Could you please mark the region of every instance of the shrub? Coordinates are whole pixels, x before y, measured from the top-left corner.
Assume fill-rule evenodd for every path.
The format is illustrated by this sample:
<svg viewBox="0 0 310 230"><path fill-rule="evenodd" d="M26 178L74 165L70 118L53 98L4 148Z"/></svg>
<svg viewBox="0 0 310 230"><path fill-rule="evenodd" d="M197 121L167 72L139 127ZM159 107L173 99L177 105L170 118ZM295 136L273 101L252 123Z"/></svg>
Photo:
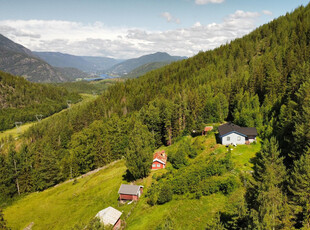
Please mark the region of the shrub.
<svg viewBox="0 0 310 230"><path fill-rule="evenodd" d="M173 191L172 190L170 185L166 183L167 184L162 184L159 194L157 202L159 204L163 204L168 202L172 200Z"/></svg>

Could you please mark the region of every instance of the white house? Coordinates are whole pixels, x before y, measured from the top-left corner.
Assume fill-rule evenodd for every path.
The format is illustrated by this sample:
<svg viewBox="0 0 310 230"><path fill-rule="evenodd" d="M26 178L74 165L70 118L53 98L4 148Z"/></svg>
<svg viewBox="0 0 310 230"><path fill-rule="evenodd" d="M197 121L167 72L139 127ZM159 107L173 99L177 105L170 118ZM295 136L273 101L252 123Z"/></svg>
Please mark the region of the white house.
<svg viewBox="0 0 310 230"><path fill-rule="evenodd" d="M249 144L256 140L257 132L256 128L250 127L241 127L232 123L227 123L218 127L220 140L223 145L227 145L234 144L232 145L245 144Z"/></svg>

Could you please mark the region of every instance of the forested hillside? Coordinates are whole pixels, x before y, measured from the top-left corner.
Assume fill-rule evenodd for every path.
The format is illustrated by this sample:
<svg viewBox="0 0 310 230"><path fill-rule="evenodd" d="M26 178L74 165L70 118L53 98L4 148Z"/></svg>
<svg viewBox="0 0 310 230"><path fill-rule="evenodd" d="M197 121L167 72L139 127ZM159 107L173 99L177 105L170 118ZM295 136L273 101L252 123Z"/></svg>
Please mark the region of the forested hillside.
<svg viewBox="0 0 310 230"><path fill-rule="evenodd" d="M143 155L135 157L138 165L149 161L148 151L162 145L170 145L180 136L202 129L205 123L220 122L228 120L242 126L256 126L263 141L262 148L254 161L253 179L247 185L247 192L242 210L229 216L218 216L223 226L234 226L229 229L286 229L310 227L309 191L310 169L309 163L310 121L310 5L308 4L257 29L248 35L212 51L202 52L192 58L174 63L161 69L149 73L139 78L116 84L110 88L94 102L67 112L31 128L25 136L24 143L19 149L7 143L0 160L0 188L2 199L15 196L19 189L20 193L42 190L68 178L76 176L124 156L128 158L134 153ZM16 172L11 162L18 162ZM138 148L135 143L141 144Z"/></svg>
<svg viewBox="0 0 310 230"><path fill-rule="evenodd" d="M136 58L129 59L114 65L114 66L105 71L112 74L121 75L123 75L129 73L135 69L141 66L149 63L160 62L171 62L186 59L186 57L175 56L171 56L167 53L161 52L157 52L157 53L146 55Z"/></svg>
<svg viewBox="0 0 310 230"><path fill-rule="evenodd" d="M67 100L75 102L81 98L77 93L69 93L64 89L49 85L45 85L36 83L31 83L23 78L14 76L0 71L0 131L14 127L16 122L24 122L36 120L35 115L42 115L42 117L46 117L67 107Z"/></svg>
<svg viewBox="0 0 310 230"><path fill-rule="evenodd" d="M166 61L168 62L156 62L148 63L138 67L137 68L133 70L129 73L123 76L125 78L136 78L146 74L146 73L156 69L158 69L171 63L171 61Z"/></svg>

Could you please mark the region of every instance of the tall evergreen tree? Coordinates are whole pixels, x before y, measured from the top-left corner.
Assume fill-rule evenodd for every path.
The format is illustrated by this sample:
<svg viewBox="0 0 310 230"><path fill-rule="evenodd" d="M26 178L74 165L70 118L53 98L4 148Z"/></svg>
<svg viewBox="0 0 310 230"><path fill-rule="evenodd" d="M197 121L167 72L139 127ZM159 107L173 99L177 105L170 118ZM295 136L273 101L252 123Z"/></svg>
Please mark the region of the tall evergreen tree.
<svg viewBox="0 0 310 230"><path fill-rule="evenodd" d="M129 136L129 142L127 150L126 161L126 165L129 171L135 179L146 177L149 174L151 165L152 163L154 147L154 142L153 135L148 131L147 127L140 122L141 121L136 121L133 129Z"/></svg>
<svg viewBox="0 0 310 230"><path fill-rule="evenodd" d="M303 219L303 223L302 223L305 229L310 229L310 149L308 149L308 150L299 160L295 161L293 170L290 177L289 182L289 189L292 194L293 194L293 198L292 198L295 203L296 206L300 208L302 213Z"/></svg>
<svg viewBox="0 0 310 230"><path fill-rule="evenodd" d="M262 146L262 150L258 153L254 167L254 172L253 176L255 181L252 184L253 187L248 192L252 193L252 199L249 203L255 228L260 229L283 229L292 223L287 221L287 215L286 198L284 192L284 184L286 177L286 170L283 162L283 158L279 157L280 153L276 139L273 137L269 141L265 140Z"/></svg>

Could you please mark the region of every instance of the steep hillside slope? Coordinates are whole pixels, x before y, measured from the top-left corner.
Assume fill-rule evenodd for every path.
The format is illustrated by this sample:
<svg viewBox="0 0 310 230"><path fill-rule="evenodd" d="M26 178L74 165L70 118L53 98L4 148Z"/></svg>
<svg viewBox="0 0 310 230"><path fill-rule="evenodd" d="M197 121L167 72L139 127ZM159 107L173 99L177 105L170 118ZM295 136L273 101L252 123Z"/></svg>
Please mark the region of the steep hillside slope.
<svg viewBox="0 0 310 230"><path fill-rule="evenodd" d="M58 72L62 73L62 75L66 76L66 81L76 81L78 79L82 79L91 77L95 77L95 75L92 75L82 71L76 68L66 67L54 67Z"/></svg>
<svg viewBox="0 0 310 230"><path fill-rule="evenodd" d="M0 47L7 50L14 52L26 54L34 57L33 53L28 49L19 44L13 42L4 36L0 34Z"/></svg>
<svg viewBox="0 0 310 230"><path fill-rule="evenodd" d="M174 56L170 56L169 54L161 52L156 53L142 56L138 58L136 58L130 59L115 65L111 68L106 71L112 74L121 75L126 74L138 67L148 63L159 62L171 62L179 60L185 59L185 57Z"/></svg>
<svg viewBox="0 0 310 230"><path fill-rule="evenodd" d="M185 195L175 195L173 200L162 205L148 205L150 185L158 182L163 174L174 171L174 175L177 176L183 173L197 167L197 162L211 164L208 160L212 159L212 151L218 153L218 159L226 155L226 149L216 144L214 134L207 137L201 137L193 138L187 137L184 139L191 139L194 144L197 139L203 142L204 151L200 152L196 159L190 161L190 164L182 169L176 170L169 166L167 170L153 171L150 176L134 183L144 185L144 192L138 203L126 204L121 205L118 201L118 189L122 183L129 183L123 180L126 173L126 168L124 160L116 161L97 172L85 175L75 180L68 181L42 192L29 194L4 210L4 215L8 221L8 225L14 229L21 229L33 222L36 229L44 229L48 228L59 229L71 229L76 225L78 230L84 228L91 219L95 216L97 212L109 206L111 206L123 212L121 218L127 229L155 229L169 222L173 223L176 229L203 229L212 221L212 217L219 211L231 210L233 206L237 204L242 197L244 190L242 187L234 188L227 195L220 192L216 192L196 198L194 193L189 193ZM246 164L251 164L248 160L256 154L254 153L260 149L259 145L247 146L247 152L242 151L237 148L232 151L232 160L237 163L244 157L248 158L240 166L236 164L236 170L243 173L242 167ZM218 176L213 178L225 180L229 176L234 175L234 172L229 172L224 176ZM165 149L169 154L176 146L171 146ZM187 188L184 185L184 192Z"/></svg>
<svg viewBox="0 0 310 230"><path fill-rule="evenodd" d="M17 194L15 180L18 175L20 184L26 192L42 190L70 177L70 167L73 175L77 176L126 155L130 135L136 124L148 130L147 135L153 137L155 146L170 145L183 135L202 130L207 123L230 121L242 126L257 127L260 137L267 140L274 136L279 143L279 148L273 138L272 147L263 148L277 153L281 149L281 158L274 154L279 162L284 160L285 166L278 167L289 174L280 180L284 185L276 190L283 192L277 197L285 197L294 202L297 210L306 210L307 204L300 202L298 193L287 194L288 188L283 187L291 181L286 181L293 167L306 167L301 160L308 155L308 146L310 142L310 101L310 4L260 27L248 35L208 52L202 52L191 58L174 63L135 79L114 85L95 101L76 110L71 110L54 119L31 128L25 136L26 150L19 149L16 157L30 156L27 160L28 168L16 176L5 169L7 162L3 166L5 174L11 175L11 181L0 177L0 183L3 197L8 199ZM297 217L306 221L305 214L300 213ZM32 181L26 180L28 177L37 179ZM246 210L258 212L253 204L253 210Z"/></svg>
<svg viewBox="0 0 310 230"><path fill-rule="evenodd" d="M3 130L14 127L14 122L24 122L36 120L35 114L39 114L45 117L59 111L67 106L67 100L77 101L80 97L76 94L67 92L66 90L52 86L28 82L28 81L21 77L17 77L0 71L0 130Z"/></svg>
<svg viewBox="0 0 310 230"><path fill-rule="evenodd" d="M101 210L109 206L112 206L118 209L118 194L117 192L122 181L122 176L126 170L126 168L123 161L119 161L98 172L70 182L61 184L56 187L47 190L41 193L33 193L22 199L12 206L7 209L5 215L8 221L8 226L14 229L23 229L32 222L34 222L34 229L71 229L75 226L83 226ZM21 205L23 209L16 208Z"/></svg>
<svg viewBox="0 0 310 230"><path fill-rule="evenodd" d="M145 74L150 71L158 69L171 63L171 61L166 61L168 62L156 62L148 63L138 67L137 68L133 70L129 73L123 76L125 78L136 78L141 76Z"/></svg>
<svg viewBox="0 0 310 230"><path fill-rule="evenodd" d="M52 66L38 58L29 50L21 45L17 44L5 37L0 34L0 70L6 72L10 73L14 75L23 76L28 80L36 82L59 82L68 81L73 78L71 77L72 73L67 77L67 72L60 71L52 67Z"/></svg>

